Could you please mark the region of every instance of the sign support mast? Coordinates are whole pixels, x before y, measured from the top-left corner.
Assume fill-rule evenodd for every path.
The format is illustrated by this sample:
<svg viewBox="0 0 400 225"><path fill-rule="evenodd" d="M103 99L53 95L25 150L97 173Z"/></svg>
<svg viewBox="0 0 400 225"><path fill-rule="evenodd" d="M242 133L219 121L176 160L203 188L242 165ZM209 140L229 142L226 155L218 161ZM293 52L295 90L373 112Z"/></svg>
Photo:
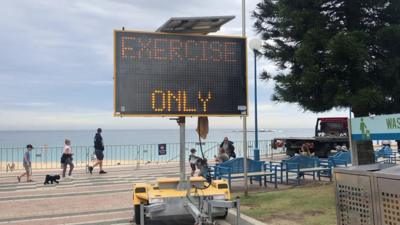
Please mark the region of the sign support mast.
<svg viewBox="0 0 400 225"><path fill-rule="evenodd" d="M178 186L178 189L187 189L186 185L188 181L186 180L185 159L186 159L185 152L185 117L179 117L177 121L180 128L180 182Z"/></svg>
<svg viewBox="0 0 400 225"><path fill-rule="evenodd" d="M243 115L243 156L244 160L243 164L244 168L244 183L245 189L244 194L247 198L248 194L248 190L247 171L247 116L245 112ZM246 27L245 22L246 24L245 17L245 0L242 0L242 36L245 37L246 37ZM247 71L247 66L246 69Z"/></svg>

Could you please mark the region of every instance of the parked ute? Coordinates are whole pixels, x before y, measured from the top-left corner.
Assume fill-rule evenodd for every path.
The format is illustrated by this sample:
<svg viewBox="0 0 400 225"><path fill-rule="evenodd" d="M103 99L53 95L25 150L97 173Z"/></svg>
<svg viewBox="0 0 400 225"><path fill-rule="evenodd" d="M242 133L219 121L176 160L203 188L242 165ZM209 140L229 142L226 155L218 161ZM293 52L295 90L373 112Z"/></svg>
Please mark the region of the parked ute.
<svg viewBox="0 0 400 225"><path fill-rule="evenodd" d="M328 157L331 150L336 148L337 145L349 147L348 121L348 117L327 117L323 118L318 118L315 127L315 133L314 137L280 137L272 139L272 148L276 149L277 148L282 147L286 148L286 155L292 156L299 152L300 148L304 144L308 145L310 151L319 157L324 158Z"/></svg>

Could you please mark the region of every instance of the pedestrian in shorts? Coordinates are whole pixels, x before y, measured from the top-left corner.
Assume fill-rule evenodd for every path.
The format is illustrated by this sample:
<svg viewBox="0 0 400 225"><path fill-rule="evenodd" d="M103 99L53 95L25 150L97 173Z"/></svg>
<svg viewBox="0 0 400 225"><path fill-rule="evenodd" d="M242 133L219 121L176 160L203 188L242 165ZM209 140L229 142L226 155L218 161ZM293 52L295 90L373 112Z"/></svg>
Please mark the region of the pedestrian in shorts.
<svg viewBox="0 0 400 225"><path fill-rule="evenodd" d="M98 164L100 169L99 174L103 174L107 173L103 170L103 166L104 152L103 154L104 148L103 139L101 135L102 131L102 129L100 128L98 128L94 138L94 146L96 158L96 163L91 166L87 167L91 175L95 166L96 167Z"/></svg>
<svg viewBox="0 0 400 225"><path fill-rule="evenodd" d="M67 166L69 165L69 169L68 178L71 179L72 179L72 172L74 167L73 160L73 154L71 146L71 142L69 139L65 139L65 144L63 153L61 158L61 162L63 171L62 174L62 178L64 179L66 175Z"/></svg>
<svg viewBox="0 0 400 225"><path fill-rule="evenodd" d="M32 171L31 158L31 152L33 148L34 147L30 144L29 143L26 147L26 150L24 154L23 162L23 166L25 170L25 172L16 178L18 179L18 182L20 182L22 177L27 176L27 182L32 182L34 181L30 179Z"/></svg>

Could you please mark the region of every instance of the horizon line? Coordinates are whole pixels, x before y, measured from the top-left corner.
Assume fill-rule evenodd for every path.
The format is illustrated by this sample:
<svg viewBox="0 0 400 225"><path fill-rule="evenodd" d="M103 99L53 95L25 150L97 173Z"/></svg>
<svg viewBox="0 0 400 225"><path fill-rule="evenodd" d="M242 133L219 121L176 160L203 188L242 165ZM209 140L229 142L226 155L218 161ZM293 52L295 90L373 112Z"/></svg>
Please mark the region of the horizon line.
<svg viewBox="0 0 400 225"><path fill-rule="evenodd" d="M96 129L28 129L24 130L20 129L15 129L6 130L0 129L0 132L10 132L31 131L80 131L97 131L97 127ZM106 128L102 128L103 132L104 130L115 131L128 131L155 130L179 130L179 128L143 128L137 129L131 128L133 129L117 128L109 128L111 129ZM309 128L305 127L299 128L291 128L288 127L284 128L268 128L270 129L263 128L259 128L259 131L263 130L264 131L274 130L293 129L315 129L313 128ZM238 128L217 128L208 130L227 130L238 131L242 131L242 129ZM255 131L254 129L248 128L247 131ZM188 129L194 129L192 128L185 128Z"/></svg>

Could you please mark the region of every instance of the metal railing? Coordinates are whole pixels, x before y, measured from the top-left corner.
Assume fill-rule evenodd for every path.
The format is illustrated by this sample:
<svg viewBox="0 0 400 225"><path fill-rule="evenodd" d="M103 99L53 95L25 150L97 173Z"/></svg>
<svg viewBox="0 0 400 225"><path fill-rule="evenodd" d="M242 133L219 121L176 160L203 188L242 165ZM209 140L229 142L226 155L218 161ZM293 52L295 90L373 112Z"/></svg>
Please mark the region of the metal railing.
<svg viewBox="0 0 400 225"><path fill-rule="evenodd" d="M35 147L31 152L32 169L46 169L61 168L60 160L63 151L63 147ZM24 152L27 150L24 148L0 148L0 171L8 170L10 167L14 167L16 169L23 169L23 163ZM74 158L74 163L76 167L84 167L88 164L89 156L89 151L87 146L73 146Z"/></svg>
<svg viewBox="0 0 400 225"><path fill-rule="evenodd" d="M103 166L132 165L138 165L150 163L158 163L179 162L179 153L180 143L166 143L166 155L159 155L158 144L124 145L111 145L105 146ZM32 169L50 169L61 168L60 159L63 151L63 147L35 147L31 153ZM23 158L26 148L0 148L0 171L6 171L14 165L14 169L23 169ZM73 162L76 168L84 168L95 160L94 149L92 146L71 146L74 153ZM273 150L270 145L271 141L267 140L259 140L260 157L270 157L276 154L283 153L282 150ZM204 155L207 159L212 160L218 151L220 142L202 142L202 147ZM200 149L200 143L196 142L188 142L186 145L186 156L189 156L191 148L196 148L198 157L201 156ZM234 143L236 156L243 157L243 142L238 141ZM248 141L248 156L253 158L253 151L254 141Z"/></svg>

